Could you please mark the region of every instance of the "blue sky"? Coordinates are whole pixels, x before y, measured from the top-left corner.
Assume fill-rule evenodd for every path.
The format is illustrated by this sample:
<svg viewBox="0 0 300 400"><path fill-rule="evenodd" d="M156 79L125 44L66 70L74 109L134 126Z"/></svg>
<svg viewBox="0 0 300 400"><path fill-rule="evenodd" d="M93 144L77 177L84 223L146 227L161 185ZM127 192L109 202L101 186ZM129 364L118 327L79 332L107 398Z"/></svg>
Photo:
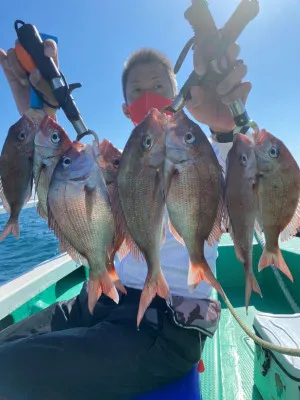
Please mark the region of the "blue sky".
<svg viewBox="0 0 300 400"><path fill-rule="evenodd" d="M123 64L130 53L141 47L153 47L165 53L174 64L183 46L193 33L183 15L191 0L143 0L104 1L94 0L53 1L41 3L37 1L3 0L0 3L0 47L7 49L13 46L15 38L14 21L20 19L33 24L42 32L58 36L59 44L60 66L69 83L81 82L83 87L74 92L75 100L88 127L96 131L100 138L106 137L119 147L123 147L132 129L131 123L126 119L121 110L122 101L121 76ZM300 38L300 0L260 0L260 14L248 26L237 41L241 47L241 55L248 67L247 79L251 81L253 86L247 105L248 113L260 125L284 141L298 162L300 161L300 125L299 121L300 107L299 91L300 87L300 51L298 46ZM0 131L0 147L1 149L9 127L19 118L9 87L1 69L0 74L0 102L1 108ZM238 0L209 0L210 7L219 28L225 23L239 2ZM178 76L178 82L180 87L192 70L192 61L190 55L186 60ZM59 121L66 130L71 138L75 139L75 132L60 110Z"/></svg>

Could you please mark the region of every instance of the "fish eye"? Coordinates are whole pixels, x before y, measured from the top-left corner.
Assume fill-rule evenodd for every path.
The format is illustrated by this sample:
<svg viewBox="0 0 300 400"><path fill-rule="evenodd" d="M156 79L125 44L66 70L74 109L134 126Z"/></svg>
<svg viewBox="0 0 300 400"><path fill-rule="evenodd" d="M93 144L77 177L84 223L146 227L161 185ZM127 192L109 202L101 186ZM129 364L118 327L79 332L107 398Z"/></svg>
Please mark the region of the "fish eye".
<svg viewBox="0 0 300 400"><path fill-rule="evenodd" d="M240 161L242 165L246 165L247 161L247 156L245 154L241 154L240 159Z"/></svg>
<svg viewBox="0 0 300 400"><path fill-rule="evenodd" d="M271 158L277 158L279 156L280 152L280 151L278 147L272 146L269 151L269 154Z"/></svg>
<svg viewBox="0 0 300 400"><path fill-rule="evenodd" d="M150 136L149 135L145 135L143 138L142 143L143 148L148 150L149 149L151 148L152 144L152 140Z"/></svg>
<svg viewBox="0 0 300 400"><path fill-rule="evenodd" d="M60 135L56 132L55 132L51 135L51 139L52 143L56 144L60 142Z"/></svg>
<svg viewBox="0 0 300 400"><path fill-rule="evenodd" d="M195 137L191 132L187 132L186 134L185 132L184 138L185 142L189 144L191 144L195 142Z"/></svg>
<svg viewBox="0 0 300 400"><path fill-rule="evenodd" d="M20 132L17 137L19 141L24 141L26 138L26 134L24 132Z"/></svg>
<svg viewBox="0 0 300 400"><path fill-rule="evenodd" d="M71 163L71 159L68 157L64 157L62 161L62 163L63 167L67 168L69 167Z"/></svg>
<svg viewBox="0 0 300 400"><path fill-rule="evenodd" d="M118 168L119 164L120 164L120 160L119 159L115 159L113 162L113 166L116 168Z"/></svg>

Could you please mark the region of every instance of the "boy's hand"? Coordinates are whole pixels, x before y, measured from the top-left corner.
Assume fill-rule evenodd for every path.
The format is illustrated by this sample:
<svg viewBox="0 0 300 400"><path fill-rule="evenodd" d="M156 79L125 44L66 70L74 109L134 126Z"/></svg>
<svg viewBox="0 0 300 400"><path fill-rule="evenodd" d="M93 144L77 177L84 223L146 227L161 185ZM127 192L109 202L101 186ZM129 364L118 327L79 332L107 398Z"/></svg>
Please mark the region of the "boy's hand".
<svg viewBox="0 0 300 400"><path fill-rule="evenodd" d="M234 129L235 125L233 118L228 105L239 99L245 104L251 88L251 82L241 82L247 72L247 68L243 61L237 62L237 58L241 48L235 43L228 47L227 53L230 62L233 66L228 74L222 80L219 84L214 84L192 87L191 94L192 99L187 104L187 108L194 118L200 122L209 126L213 131L220 132L228 132ZM201 57L201 49L195 46L194 55L194 67L196 72L201 76L205 75L207 67Z"/></svg>
<svg viewBox="0 0 300 400"><path fill-rule="evenodd" d="M30 85L27 77L27 73L18 61L14 49L10 49L6 52L2 49L0 49L0 62L7 80L9 84L17 106L18 110L21 115L30 107ZM40 72L36 68L29 76L30 81L33 86L43 94L45 98L50 104L57 105L55 98L53 97L51 89L47 82L42 78ZM49 57L52 57L56 65L58 66L58 55L56 43L53 40L49 39L44 42L44 54ZM50 108L44 104L44 109L51 117L55 119L56 109Z"/></svg>

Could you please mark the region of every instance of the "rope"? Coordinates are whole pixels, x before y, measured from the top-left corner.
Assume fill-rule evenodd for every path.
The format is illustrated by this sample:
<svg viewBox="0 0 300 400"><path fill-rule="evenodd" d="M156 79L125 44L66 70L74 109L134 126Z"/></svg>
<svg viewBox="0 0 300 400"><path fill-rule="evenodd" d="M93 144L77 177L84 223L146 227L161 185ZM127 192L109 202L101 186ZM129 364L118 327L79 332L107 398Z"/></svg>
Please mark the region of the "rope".
<svg viewBox="0 0 300 400"><path fill-rule="evenodd" d="M278 283L286 298L290 306L295 313L300 313L300 308L293 298L290 292L284 282L277 268L273 265L271 267L276 279L277 279ZM255 232L255 238L263 250L265 246L265 240L263 236L259 235Z"/></svg>

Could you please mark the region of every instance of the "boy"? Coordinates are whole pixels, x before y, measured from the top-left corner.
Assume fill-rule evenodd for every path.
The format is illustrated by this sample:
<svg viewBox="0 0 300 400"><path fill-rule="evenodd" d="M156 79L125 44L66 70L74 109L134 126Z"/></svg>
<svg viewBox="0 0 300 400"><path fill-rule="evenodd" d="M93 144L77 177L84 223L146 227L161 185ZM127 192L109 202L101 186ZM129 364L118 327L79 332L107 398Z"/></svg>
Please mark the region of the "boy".
<svg viewBox="0 0 300 400"><path fill-rule="evenodd" d="M109 399L130 399L145 392L153 390L184 375L199 361L206 336L212 337L217 327L220 314L220 304L210 299L211 287L202 282L191 295L187 290L188 255L186 249L174 239L168 229L166 241L161 250L161 264L173 298L173 309L168 308L164 299L156 297L146 312L138 332L136 328L136 318L140 295L146 272L146 265L135 261L130 254L117 266L118 273L128 292L127 296L120 295L120 301L118 305L104 295L100 297L92 317L88 310L86 284L78 296L68 301L58 303L0 332L0 395L15 399ZM169 61L157 51L145 49L134 53L125 64L122 80L124 97L123 112L135 124L139 123L151 108L169 104L176 94L176 79ZM228 103L240 97L245 100L251 88L249 83L240 83L247 71L243 63L238 63L216 88L192 88L192 98L187 108L197 120L208 125L212 132L212 144L222 165L232 144L234 123L229 111L223 102ZM1 51L0 61L13 92L20 114L28 108L29 85L22 80L27 76L17 62L13 49L7 52ZM33 84L42 91L50 102L54 101L47 85L36 70L30 77ZM217 254L217 247L205 246L205 256L214 273ZM57 52L54 42L48 41L45 45L45 54L57 60ZM228 51L229 59L234 62L240 49L234 44ZM195 47L195 60L200 49ZM206 68L197 63L198 70ZM45 112L54 112L45 107Z"/></svg>

